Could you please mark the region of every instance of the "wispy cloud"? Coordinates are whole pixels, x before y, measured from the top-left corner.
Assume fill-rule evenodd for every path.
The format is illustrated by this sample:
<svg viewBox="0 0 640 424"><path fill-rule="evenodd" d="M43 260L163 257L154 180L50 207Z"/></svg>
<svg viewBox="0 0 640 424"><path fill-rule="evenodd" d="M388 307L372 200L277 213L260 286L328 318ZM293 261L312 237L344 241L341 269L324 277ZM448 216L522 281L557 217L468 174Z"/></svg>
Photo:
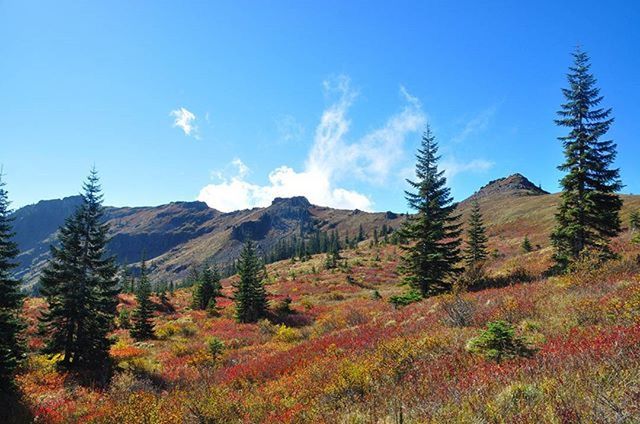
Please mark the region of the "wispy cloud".
<svg viewBox="0 0 640 424"><path fill-rule="evenodd" d="M173 127L178 127L183 131L186 136L190 136L193 132L194 137L198 139L199 137L197 133L197 126L194 125L196 118L195 114L183 107L179 107L181 108L174 110L169 113L174 119Z"/></svg>
<svg viewBox="0 0 640 424"><path fill-rule="evenodd" d="M297 121L292 115L284 115L276 119L275 123L279 138L279 142L284 143L292 142L301 140L303 136L305 131L304 126Z"/></svg>
<svg viewBox="0 0 640 424"><path fill-rule="evenodd" d="M497 108L496 106L490 106L466 122L461 131L452 138L452 142L456 143L460 143L466 140L471 136L486 130L496 112Z"/></svg>
<svg viewBox="0 0 640 424"><path fill-rule="evenodd" d="M325 110L315 131L313 143L302 171L297 171L286 165L281 166L269 173L269 185L257 185L246 181L247 167L239 159L235 163L236 173L230 176L217 175L222 178L219 183L204 186L197 199L207 202L212 207L224 211L267 205L276 197L288 197L296 195L304 195L313 203L337 208L371 210L374 204L371 198L360 192L340 187L340 183L347 177L355 177L361 181L377 184L383 183L401 165L405 155L405 143L408 137L422 129L427 119L418 100L401 87L400 91L404 105L399 112L390 116L382 126L351 142L347 140L351 122L347 114L358 94L352 89L349 78L343 75L323 81L324 93L332 101Z"/></svg>

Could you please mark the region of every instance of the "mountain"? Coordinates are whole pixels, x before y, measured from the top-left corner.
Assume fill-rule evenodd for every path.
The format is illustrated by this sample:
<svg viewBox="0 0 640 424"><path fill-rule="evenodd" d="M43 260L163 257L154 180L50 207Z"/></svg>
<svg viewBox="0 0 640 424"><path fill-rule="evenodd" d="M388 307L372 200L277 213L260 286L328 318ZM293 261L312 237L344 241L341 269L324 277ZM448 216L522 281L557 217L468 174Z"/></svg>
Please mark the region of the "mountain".
<svg viewBox="0 0 640 424"><path fill-rule="evenodd" d="M111 240L109 248L121 264L136 264L144 253L149 263L153 278L172 280L185 277L190 267L210 262L225 266L238 257L244 238L249 235L257 241L258 247L264 254L270 252L280 240L317 230L322 231L337 230L343 238L347 233L352 237L357 235L360 224L369 236L384 225L397 229L406 217L392 212L369 213L357 210L341 210L313 205L304 197L277 198L267 207L224 213L211 208L202 202L176 202L154 207L106 207L106 215L111 227ZM508 256L517 253L524 237L528 236L533 244L542 248L549 246L548 236L555 222L554 215L560 194L550 194L534 184L520 173L492 181L457 206L463 223L467 221L472 199L479 200L489 236L496 237L497 250ZM21 251L17 275L22 277L27 287L33 286L46 259L57 229L80 202L79 195L58 200L49 200L21 208L14 212L16 237ZM624 205L622 213L623 223L627 222L629 210L640 209L640 196L623 195Z"/></svg>
<svg viewBox="0 0 640 424"><path fill-rule="evenodd" d="M137 263L143 254L148 261L154 278L176 279L184 277L190 267L207 262L213 262L224 266L238 257L244 238L250 236L256 241L259 249L266 254L281 240L304 233L315 231L338 231L343 238L348 232L352 237L356 235L360 226L369 234L385 225L396 229L403 220L402 216L391 212L381 213L369 213L356 210L341 210L313 205L304 197L276 198L269 207L223 213L211 208L202 202L176 202L154 207L106 207L106 217L111 226L109 249L118 259L121 264ZM49 246L55 239L56 232L81 201L80 195L62 199L42 201L19 209L13 213L16 237L21 253L18 259L19 266L15 274L22 278L27 288L34 285L41 270L49 256Z"/></svg>
<svg viewBox="0 0 640 424"><path fill-rule="evenodd" d="M508 195L509 196L535 196L544 195L549 193L533 183L520 173L516 173L507 177L501 178L490 182L470 197L477 199L485 197Z"/></svg>

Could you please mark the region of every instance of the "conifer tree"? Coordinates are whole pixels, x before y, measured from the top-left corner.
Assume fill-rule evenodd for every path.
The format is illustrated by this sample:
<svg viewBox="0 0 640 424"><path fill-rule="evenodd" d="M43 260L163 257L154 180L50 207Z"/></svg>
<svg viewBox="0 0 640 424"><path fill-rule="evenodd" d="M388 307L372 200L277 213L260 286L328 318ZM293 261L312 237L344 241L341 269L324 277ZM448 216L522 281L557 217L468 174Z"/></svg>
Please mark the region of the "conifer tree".
<svg viewBox="0 0 640 424"><path fill-rule="evenodd" d="M451 279L462 270L458 265L460 260L461 226L457 221L460 217L454 214L456 206L453 202L443 171L438 170L438 146L431 131L428 126L422 138L420 149L417 155L416 173L417 181L407 181L416 192L405 191L409 207L417 211L415 215L409 217L401 229L401 237L410 243L403 247L405 253L402 259L401 270L405 276L405 281L424 297L440 293L449 290L452 285Z"/></svg>
<svg viewBox="0 0 640 424"><path fill-rule="evenodd" d="M119 287L115 257L107 255L106 248L109 226L104 221L104 210L102 204L102 195L97 172L94 167L83 187L82 202L60 229L57 244L51 247L51 258L44 269L40 280L41 290L49 305L48 310L41 317L42 331L48 338L44 351L48 353L63 353L61 365L68 368L81 368L98 370L100 365L105 365L108 358L108 352L112 341L107 335L114 327Z"/></svg>
<svg viewBox="0 0 640 424"><path fill-rule="evenodd" d="M21 361L24 350L23 340L21 333L24 329L24 323L20 317L23 298L20 292L20 281L12 277L12 271L17 265L15 261L18 254L18 245L12 240L13 236L9 205L8 194L4 187L2 171L0 169L0 392L10 388L14 371L16 367Z"/></svg>
<svg viewBox="0 0 640 424"><path fill-rule="evenodd" d="M136 295L137 305L132 315L132 327L130 331L131 336L136 340L146 340L154 337L153 310L153 305L151 299L151 284L149 280L145 259L143 259L141 264L140 275L136 290Z"/></svg>
<svg viewBox="0 0 640 424"><path fill-rule="evenodd" d="M257 255L252 241L249 238L245 243L237 265L238 272L240 279L235 288L234 298L236 306L236 319L240 322L246 323L255 321L266 316L267 308L267 297L265 288L263 284L264 277L262 264Z"/></svg>
<svg viewBox="0 0 640 424"><path fill-rule="evenodd" d="M467 247L465 250L465 260L468 267L475 267L484 262L487 257L487 238L479 203L475 198L472 203L472 207L467 230Z"/></svg>
<svg viewBox="0 0 640 424"><path fill-rule="evenodd" d="M216 302L216 297L219 297L221 293L220 276L218 268L214 266L213 271L209 266L206 266L201 274L201 281L196 286L194 294L194 307L201 310L209 309L210 307L215 308Z"/></svg>
<svg viewBox="0 0 640 424"><path fill-rule="evenodd" d="M521 247L523 251L523 252L528 253L532 251L533 249L532 245L527 235L525 237L522 243Z"/></svg>
<svg viewBox="0 0 640 424"><path fill-rule="evenodd" d="M631 212L629 219L629 227L631 231L631 232L635 232L639 230L640 230L640 211L636 210L636 211Z"/></svg>
<svg viewBox="0 0 640 424"><path fill-rule="evenodd" d="M558 168L567 174L561 180L562 189L561 202L556 215L556 226L551 237L555 252L555 260L562 270L578 258L585 249L596 251L602 259L612 256L608 240L620 233L620 221L619 214L622 204L620 197L616 194L622 187L618 169L612 168L616 155L616 144L611 140L602 140L613 122L610 109L599 108L603 98L596 86L596 79L590 72L589 55L577 48L573 54L574 62L567 77L570 87L562 90L566 101L562 106L556 124L569 129L569 134L558 139L563 143L565 162Z"/></svg>

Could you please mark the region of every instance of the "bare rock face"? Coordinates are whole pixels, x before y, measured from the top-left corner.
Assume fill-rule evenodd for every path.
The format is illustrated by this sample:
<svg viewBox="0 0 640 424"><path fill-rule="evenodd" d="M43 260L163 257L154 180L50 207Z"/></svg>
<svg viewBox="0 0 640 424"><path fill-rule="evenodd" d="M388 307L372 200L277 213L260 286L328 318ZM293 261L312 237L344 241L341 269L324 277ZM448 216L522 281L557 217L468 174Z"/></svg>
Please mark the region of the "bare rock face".
<svg viewBox="0 0 640 424"><path fill-rule="evenodd" d="M472 198L480 199L485 197L501 195L526 196L532 196L549 194L549 193L533 183L521 174L518 173L502 178L490 182L470 197Z"/></svg>

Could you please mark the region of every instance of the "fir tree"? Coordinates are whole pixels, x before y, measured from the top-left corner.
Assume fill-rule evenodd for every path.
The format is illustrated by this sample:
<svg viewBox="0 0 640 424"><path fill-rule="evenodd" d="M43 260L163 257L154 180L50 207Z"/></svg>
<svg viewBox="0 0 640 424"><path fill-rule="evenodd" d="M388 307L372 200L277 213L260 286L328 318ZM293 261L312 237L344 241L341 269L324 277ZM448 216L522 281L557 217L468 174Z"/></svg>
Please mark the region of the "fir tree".
<svg viewBox="0 0 640 424"><path fill-rule="evenodd" d="M590 64L587 54L578 49L573 53L574 63L568 75L569 88L562 89L567 102L561 106L556 124L569 129L569 134L558 139L563 143L565 162L558 168L566 173L561 182L562 189L561 202L556 215L557 224L551 237L555 252L555 259L561 270L577 259L585 249L594 250L604 259L612 255L609 245L609 239L620 233L620 221L619 214L622 204L620 197L615 193L622 188L618 169L612 168L616 155L616 144L610 140L601 140L612 125L611 110L598 107L603 98L596 86L596 80L590 72Z"/></svg>
<svg viewBox="0 0 640 424"><path fill-rule="evenodd" d="M362 224L360 224L359 227L357 239L357 242L361 242L361 241L365 240L366 236Z"/></svg>
<svg viewBox="0 0 640 424"><path fill-rule="evenodd" d="M629 227L632 233L633 232L640 230L640 211L636 210L636 211L631 212L629 219Z"/></svg>
<svg viewBox="0 0 640 424"><path fill-rule="evenodd" d="M240 322L246 323L255 321L266 316L267 308L267 297L263 282L264 277L262 265L256 253L254 245L249 238L245 243L238 262L237 267L240 279L235 288L234 298L236 306L236 319Z"/></svg>
<svg viewBox="0 0 640 424"><path fill-rule="evenodd" d="M136 296L137 305L132 314L132 327L130 331L131 336L136 340L146 340L154 337L153 310L153 305L151 299L151 284L149 280L145 259L143 259L141 264L139 281L137 285Z"/></svg>
<svg viewBox="0 0 640 424"><path fill-rule="evenodd" d="M405 246L401 269L405 276L405 280L424 297L450 290L452 284L451 279L461 271L457 264L460 260L460 224L456 222L460 217L454 214L456 206L452 201L450 190L447 186L443 171L438 170L437 163L439 159L437 143L428 126L422 138L421 147L418 151L416 170L417 181L407 181L417 192L406 191L406 198L410 207L418 212L414 215L409 217L401 229L402 238L411 243Z"/></svg>
<svg viewBox="0 0 640 424"><path fill-rule="evenodd" d="M221 293L220 276L218 269L214 266L213 270L206 266L201 274L201 280L197 285L194 294L194 307L201 310L210 309L211 307L215 308L216 302L216 297L219 297Z"/></svg>
<svg viewBox="0 0 640 424"><path fill-rule="evenodd" d="M42 330L48 337L44 351L48 353L63 353L62 366L98 370L100 365L106 364L109 349L112 341L107 335L114 327L119 283L116 277L118 271L114 257L106 254L107 235L109 227L104 221L104 210L102 204L102 196L97 171L93 168L84 187L81 204L60 229L57 244L51 247L51 258L44 269L40 280L41 290L49 305L48 310L41 317Z"/></svg>
<svg viewBox="0 0 640 424"><path fill-rule="evenodd" d="M523 251L523 252L528 253L532 251L533 249L532 245L527 235L525 237L522 243L521 247Z"/></svg>
<svg viewBox="0 0 640 424"><path fill-rule="evenodd" d="M479 203L475 198L472 203L472 207L467 230L467 247L465 250L465 259L467 266L474 267L484 262L487 256L487 238Z"/></svg>
<svg viewBox="0 0 640 424"><path fill-rule="evenodd" d="M12 277L12 271L17 265L15 261L18 254L18 245L12 240L13 236L9 205L8 194L4 187L2 171L0 169L0 393L12 385L12 378L16 367L21 361L24 351L24 345L21 333L24 329L24 324L20 317L23 298L20 292L20 281Z"/></svg>

